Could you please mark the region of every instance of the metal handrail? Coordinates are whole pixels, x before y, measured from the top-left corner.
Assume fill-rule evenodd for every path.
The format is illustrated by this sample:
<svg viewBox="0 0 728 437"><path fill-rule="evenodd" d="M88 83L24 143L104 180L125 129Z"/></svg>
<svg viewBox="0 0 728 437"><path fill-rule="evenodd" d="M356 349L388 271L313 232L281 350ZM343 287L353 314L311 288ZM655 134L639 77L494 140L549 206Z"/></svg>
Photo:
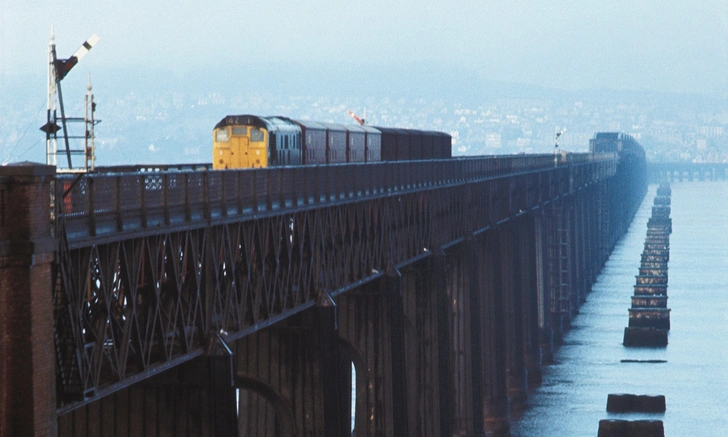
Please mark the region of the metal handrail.
<svg viewBox="0 0 728 437"><path fill-rule="evenodd" d="M137 171L107 172L77 176L57 175L58 218L62 220L68 241L139 232L145 230L195 225L206 226L216 221L237 220L299 208L308 208L325 203L353 201L431 189L536 171L561 173L564 183L582 185L588 181L579 180L586 175L594 181L613 174L616 168L616 156L611 154L568 154L555 168L553 154L487 157L467 157L443 160L399 161L231 170L210 170L197 164L198 171L171 165L154 171L143 165ZM597 164L601 171L580 171L581 166Z"/></svg>

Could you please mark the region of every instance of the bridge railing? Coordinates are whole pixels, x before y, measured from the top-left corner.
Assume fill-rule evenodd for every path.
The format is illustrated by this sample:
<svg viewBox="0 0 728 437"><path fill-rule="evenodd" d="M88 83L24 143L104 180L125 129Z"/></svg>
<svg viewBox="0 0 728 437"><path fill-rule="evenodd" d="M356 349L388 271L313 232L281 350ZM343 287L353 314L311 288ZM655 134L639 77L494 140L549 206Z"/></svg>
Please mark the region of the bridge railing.
<svg viewBox="0 0 728 437"><path fill-rule="evenodd" d="M617 161L612 154L575 154L571 155L527 155L488 157L468 157L446 160L408 161L215 171L193 164L190 169L177 166L168 167L136 166L136 172L122 166L120 174L109 169L101 173L78 176L60 175L56 184L57 214L64 226L67 241L152 231L165 227L184 227L206 225L227 218L280 213L282 209L306 208L316 204L363 199L471 182L501 176L534 171L554 171L569 172L571 183L582 173L577 169L584 163ZM600 177L593 172L587 172L592 177Z"/></svg>

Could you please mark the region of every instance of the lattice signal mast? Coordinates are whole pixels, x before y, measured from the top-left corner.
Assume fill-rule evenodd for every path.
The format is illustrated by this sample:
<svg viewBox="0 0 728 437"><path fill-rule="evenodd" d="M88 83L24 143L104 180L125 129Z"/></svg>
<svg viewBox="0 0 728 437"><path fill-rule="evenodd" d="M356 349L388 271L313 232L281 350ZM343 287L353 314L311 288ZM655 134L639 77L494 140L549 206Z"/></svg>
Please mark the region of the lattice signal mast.
<svg viewBox="0 0 728 437"><path fill-rule="evenodd" d="M47 123L40 128L46 135L46 164L56 166L58 172L84 172L93 171L95 167L94 125L101 121L95 119L94 113L96 108L91 91L90 75L85 100L85 114L84 118L76 117L66 117L64 108L61 85L61 81L69 72L89 51L98 42L99 37L95 34L88 38L76 52L68 59L57 59L54 32L52 27L50 37L48 59L48 72ZM59 166L58 155L57 135L58 131L62 131L66 157L67 167ZM72 136L68 134L67 122L84 122L84 136ZM68 139L84 139L83 149L71 149ZM72 161L72 155L83 155L84 165L79 167L74 167ZM60 118L57 112L60 108ZM57 125L60 120L61 126Z"/></svg>

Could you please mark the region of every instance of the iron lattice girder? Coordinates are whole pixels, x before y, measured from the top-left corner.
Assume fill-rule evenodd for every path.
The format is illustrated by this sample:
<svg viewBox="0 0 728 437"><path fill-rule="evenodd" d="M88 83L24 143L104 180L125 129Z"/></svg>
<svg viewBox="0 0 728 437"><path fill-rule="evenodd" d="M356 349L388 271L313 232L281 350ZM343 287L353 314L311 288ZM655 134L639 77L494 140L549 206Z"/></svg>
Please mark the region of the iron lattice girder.
<svg viewBox="0 0 728 437"><path fill-rule="evenodd" d="M281 200L278 209L262 214L241 214L213 220L209 207L202 215L208 218L195 222L195 214L184 210L187 226L169 225L129 232L120 225L118 234L76 239L65 232L66 219L95 221L89 211L95 204L86 205L85 219L63 211L58 216L63 249L58 254L59 275L54 297L57 338L60 412L67 411L202 353L210 332L222 332L232 341L314 305L318 289L333 290L334 295L380 276L388 264L402 265L427 255L430 248L440 247L508 218L570 194L613 174L613 162L606 160L559 168L550 168L450 183L438 186L396 191L354 199L327 194L329 201L303 205ZM95 183L90 181L74 185L90 193ZM75 208L86 200L76 198L62 207ZM133 176L141 186L147 185L144 177Z"/></svg>

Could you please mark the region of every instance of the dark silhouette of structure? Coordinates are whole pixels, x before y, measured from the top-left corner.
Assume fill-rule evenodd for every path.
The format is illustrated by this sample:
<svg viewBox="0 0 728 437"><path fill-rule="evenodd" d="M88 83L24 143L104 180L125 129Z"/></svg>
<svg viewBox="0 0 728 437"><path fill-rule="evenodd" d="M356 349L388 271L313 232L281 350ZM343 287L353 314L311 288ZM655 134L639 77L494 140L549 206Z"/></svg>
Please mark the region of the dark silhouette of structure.
<svg viewBox="0 0 728 437"><path fill-rule="evenodd" d="M201 435L326 436L350 435L351 401L355 406L356 436L508 435L510 410L526 405L528 384L535 384L619 237L625 232L646 191L644 163L611 154L559 155L540 155L221 171L185 167L60 176L53 167L33 165L0 168L0 388L0 436L23 435L197 436Z"/></svg>

